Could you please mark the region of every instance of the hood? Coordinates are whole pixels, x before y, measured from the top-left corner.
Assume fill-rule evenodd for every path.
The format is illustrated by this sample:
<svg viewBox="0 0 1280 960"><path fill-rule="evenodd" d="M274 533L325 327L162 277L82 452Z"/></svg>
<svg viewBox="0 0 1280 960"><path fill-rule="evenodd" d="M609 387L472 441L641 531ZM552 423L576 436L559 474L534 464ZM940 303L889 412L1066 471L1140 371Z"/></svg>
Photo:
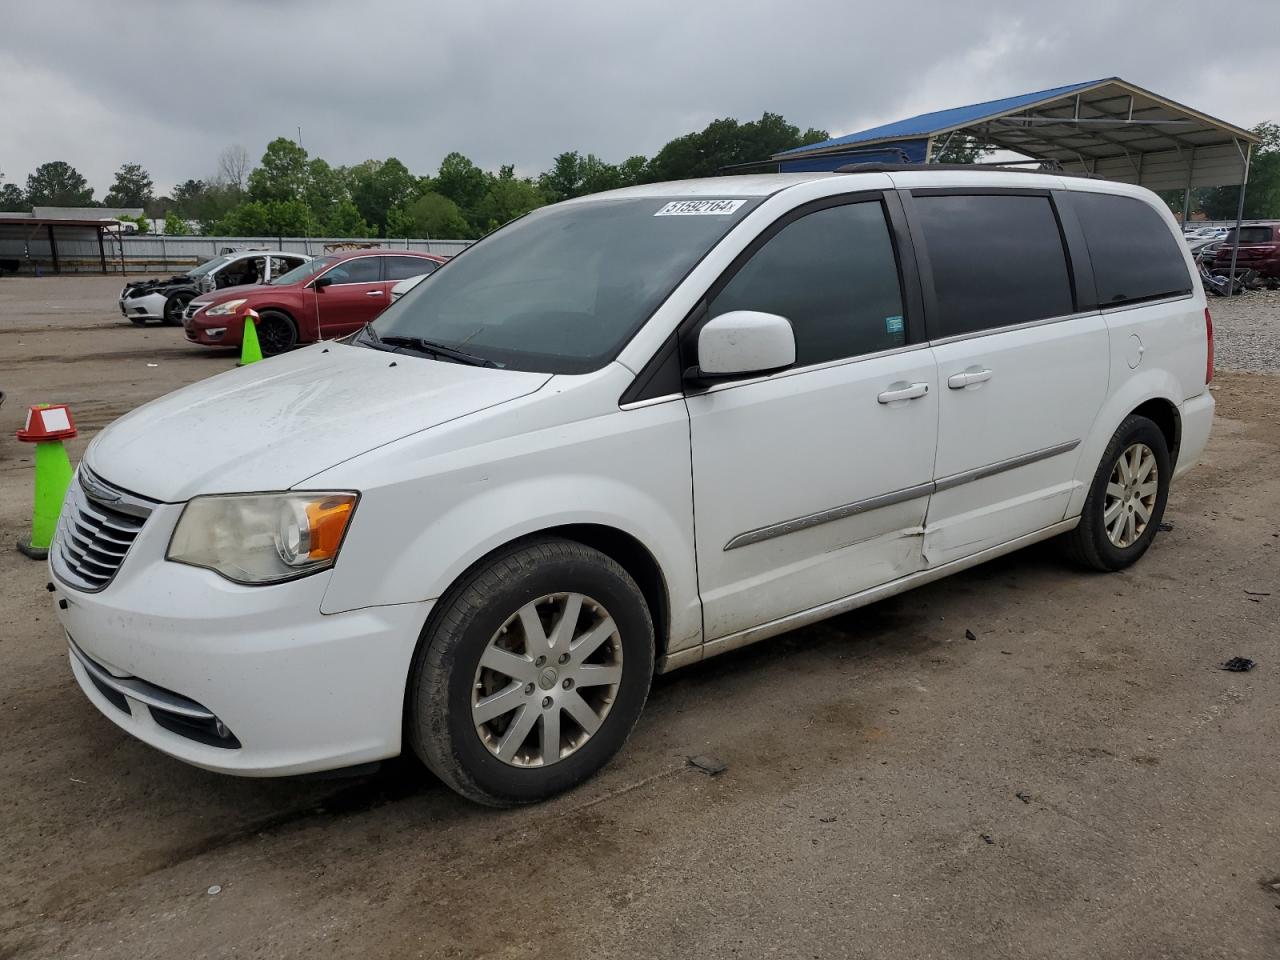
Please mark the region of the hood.
<svg viewBox="0 0 1280 960"><path fill-rule="evenodd" d="M124 291L137 291L141 293L146 293L172 286L195 286L198 279L185 275L174 275L167 278L156 278L125 282Z"/></svg>
<svg viewBox="0 0 1280 960"><path fill-rule="evenodd" d="M537 391L551 375L475 367L331 343L322 344L218 375L151 402L107 426L86 452L85 461L105 480L143 496L167 502L182 502L197 494L280 490L289 488L342 461L392 441Z"/></svg>

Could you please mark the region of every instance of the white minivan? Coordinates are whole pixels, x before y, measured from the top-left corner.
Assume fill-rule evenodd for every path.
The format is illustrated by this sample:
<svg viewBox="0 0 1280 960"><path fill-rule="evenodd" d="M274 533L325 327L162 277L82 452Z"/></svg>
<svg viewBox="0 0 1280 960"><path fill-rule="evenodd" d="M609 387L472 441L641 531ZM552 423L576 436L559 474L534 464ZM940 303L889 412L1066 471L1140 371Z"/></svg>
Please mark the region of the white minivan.
<svg viewBox="0 0 1280 960"><path fill-rule="evenodd" d="M1200 456L1213 420L1211 323L1193 264L1169 210L1148 190L1091 179L1017 171L860 165L834 174L744 176L632 187L539 209L473 245L354 335L222 374L150 403L104 429L87 450L64 506L50 562L73 673L90 700L117 725L168 754L211 770L261 777L361 766L411 749L454 790L491 805L539 800L581 782L613 757L637 722L653 676L880 599L1053 536L1089 567L1116 571L1138 560L1156 536L1171 482Z"/></svg>

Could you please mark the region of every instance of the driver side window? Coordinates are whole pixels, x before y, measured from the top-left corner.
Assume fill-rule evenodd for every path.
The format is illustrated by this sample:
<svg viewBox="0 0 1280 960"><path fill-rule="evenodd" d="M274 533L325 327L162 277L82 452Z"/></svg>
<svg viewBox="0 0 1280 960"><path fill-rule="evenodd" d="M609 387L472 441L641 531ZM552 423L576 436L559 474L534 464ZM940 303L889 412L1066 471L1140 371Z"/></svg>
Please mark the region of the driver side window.
<svg viewBox="0 0 1280 960"><path fill-rule="evenodd" d="M879 201L864 201L823 208L784 225L742 266L709 305L707 316L712 317L735 310L752 310L781 315L792 322L796 343L796 366L812 365L898 347L907 343L897 264L884 208Z"/></svg>
<svg viewBox="0 0 1280 960"><path fill-rule="evenodd" d="M381 278L381 257L361 257L340 263L327 272L325 276L331 278L334 285L378 282Z"/></svg>

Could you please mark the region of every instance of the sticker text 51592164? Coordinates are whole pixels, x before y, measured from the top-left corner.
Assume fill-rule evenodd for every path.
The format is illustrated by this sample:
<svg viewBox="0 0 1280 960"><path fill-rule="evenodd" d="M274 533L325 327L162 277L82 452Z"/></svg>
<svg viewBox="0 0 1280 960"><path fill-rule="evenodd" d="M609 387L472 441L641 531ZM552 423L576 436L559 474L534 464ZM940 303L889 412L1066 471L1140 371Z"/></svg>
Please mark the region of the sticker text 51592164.
<svg viewBox="0 0 1280 960"><path fill-rule="evenodd" d="M653 216L712 215L722 215L735 213L746 201L742 199L707 199L705 200L693 200L673 201L666 204L657 211Z"/></svg>

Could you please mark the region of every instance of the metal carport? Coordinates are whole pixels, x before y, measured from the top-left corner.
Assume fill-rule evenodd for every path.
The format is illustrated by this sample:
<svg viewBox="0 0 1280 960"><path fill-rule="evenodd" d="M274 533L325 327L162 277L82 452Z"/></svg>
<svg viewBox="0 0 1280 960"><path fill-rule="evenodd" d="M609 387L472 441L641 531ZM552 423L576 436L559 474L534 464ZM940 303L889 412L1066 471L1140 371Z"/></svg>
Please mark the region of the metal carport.
<svg viewBox="0 0 1280 960"><path fill-rule="evenodd" d="M37 216L21 213L0 213L0 260L32 261L44 259L31 257L30 248L33 241L46 243L54 273L61 273L61 261L58 244L60 238L65 242L78 242L81 246L96 239L98 260L103 274L108 273L103 235L108 226L114 225L115 221L96 219L75 219Z"/></svg>
<svg viewBox="0 0 1280 960"><path fill-rule="evenodd" d="M1056 162L1064 170L1140 185L1158 191L1183 190L1183 224L1188 220L1192 188L1240 184L1236 237L1241 223L1252 148L1261 139L1254 134L1116 77L1079 83L925 114L773 155L780 171L831 170L853 162L888 158L889 152L926 163L936 160L955 136L970 137L987 147L1014 151L1031 159ZM1230 269L1235 276L1235 248Z"/></svg>

